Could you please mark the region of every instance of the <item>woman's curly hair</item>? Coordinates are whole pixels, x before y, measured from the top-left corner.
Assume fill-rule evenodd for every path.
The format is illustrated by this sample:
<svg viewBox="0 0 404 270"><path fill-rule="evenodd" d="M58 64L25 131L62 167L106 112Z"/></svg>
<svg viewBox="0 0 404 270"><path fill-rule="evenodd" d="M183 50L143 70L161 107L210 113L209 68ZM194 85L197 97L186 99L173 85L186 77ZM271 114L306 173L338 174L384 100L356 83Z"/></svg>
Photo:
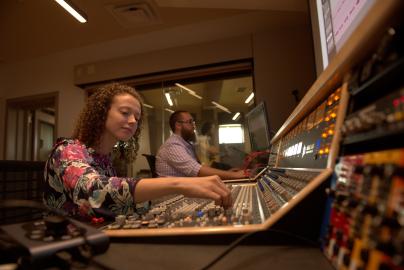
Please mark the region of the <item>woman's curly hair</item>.
<svg viewBox="0 0 404 270"><path fill-rule="evenodd" d="M137 122L137 128L134 135L127 142L118 142L117 147L114 147L113 154L117 154L118 158L131 162L135 160L139 146L139 141L144 115L144 111L142 99L133 87L118 83L112 83L103 86L96 90L87 100L85 108L82 110L75 127L73 134L73 138L77 139L89 147L98 147L100 143L100 136L104 131L107 118L114 96L122 94L130 94L139 101L141 108L141 113L138 121Z"/></svg>

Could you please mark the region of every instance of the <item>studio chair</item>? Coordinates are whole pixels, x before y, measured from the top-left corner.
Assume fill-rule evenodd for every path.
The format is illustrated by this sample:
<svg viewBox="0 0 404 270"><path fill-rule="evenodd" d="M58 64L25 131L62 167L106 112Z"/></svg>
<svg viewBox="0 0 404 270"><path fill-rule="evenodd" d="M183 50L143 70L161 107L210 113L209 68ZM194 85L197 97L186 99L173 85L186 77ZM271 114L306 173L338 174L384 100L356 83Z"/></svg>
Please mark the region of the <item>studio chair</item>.
<svg viewBox="0 0 404 270"><path fill-rule="evenodd" d="M5 160L0 160L0 201L15 200L28 200L42 202L42 197L45 162L41 161L27 161ZM15 209L0 209L0 224L14 223L31 219L41 216L41 211L33 209L19 208Z"/></svg>
<svg viewBox="0 0 404 270"><path fill-rule="evenodd" d="M146 154L142 154L147 160L153 179L154 178L158 177L158 174L157 176L155 165L156 161L156 157L154 155Z"/></svg>

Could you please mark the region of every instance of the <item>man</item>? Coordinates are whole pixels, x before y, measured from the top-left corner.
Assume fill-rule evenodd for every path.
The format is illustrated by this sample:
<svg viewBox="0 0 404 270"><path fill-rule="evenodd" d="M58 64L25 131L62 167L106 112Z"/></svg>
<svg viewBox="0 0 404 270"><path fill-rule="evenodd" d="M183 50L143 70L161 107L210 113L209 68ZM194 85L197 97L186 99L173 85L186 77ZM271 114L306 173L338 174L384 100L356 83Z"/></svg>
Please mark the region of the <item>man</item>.
<svg viewBox="0 0 404 270"><path fill-rule="evenodd" d="M175 111L170 117L169 124L173 133L160 148L156 157L156 171L159 176L168 176L187 177L204 176L217 175L223 179L236 179L245 178L245 173L241 170L236 171L232 170L228 171L212 168L206 165L201 165L197 157L193 144L196 140L195 129L195 123L190 113L186 111Z"/></svg>

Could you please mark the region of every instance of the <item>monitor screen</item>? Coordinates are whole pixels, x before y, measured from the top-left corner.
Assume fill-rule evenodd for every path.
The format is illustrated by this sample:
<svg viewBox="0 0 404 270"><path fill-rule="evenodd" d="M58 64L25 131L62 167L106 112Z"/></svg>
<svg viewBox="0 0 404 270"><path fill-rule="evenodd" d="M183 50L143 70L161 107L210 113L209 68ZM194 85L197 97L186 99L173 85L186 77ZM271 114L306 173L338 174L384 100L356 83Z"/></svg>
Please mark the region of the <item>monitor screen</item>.
<svg viewBox="0 0 404 270"><path fill-rule="evenodd" d="M314 47L316 62L316 67L318 75L326 68L335 55L343 46L349 37L359 24L370 8L374 4L375 0L357 0L353 1L339 0L309 0L313 35Z"/></svg>
<svg viewBox="0 0 404 270"><path fill-rule="evenodd" d="M270 145L270 137L265 106L264 102L261 102L254 108L246 114L246 120L251 144L251 148L252 152L265 150L269 149Z"/></svg>

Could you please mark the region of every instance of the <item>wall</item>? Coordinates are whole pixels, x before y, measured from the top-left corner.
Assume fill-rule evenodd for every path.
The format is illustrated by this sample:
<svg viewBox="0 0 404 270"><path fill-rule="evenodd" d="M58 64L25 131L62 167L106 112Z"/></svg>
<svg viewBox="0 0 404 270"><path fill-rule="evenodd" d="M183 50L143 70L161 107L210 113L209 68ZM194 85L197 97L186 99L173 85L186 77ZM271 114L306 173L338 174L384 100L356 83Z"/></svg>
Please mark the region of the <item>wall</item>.
<svg viewBox="0 0 404 270"><path fill-rule="evenodd" d="M6 132L2 132L5 130L5 113L4 115L5 106L4 99L3 101L0 97L0 120L1 118L0 125L0 131L1 129L0 136L0 160L4 159L4 143L5 137L4 139L5 133Z"/></svg>
<svg viewBox="0 0 404 270"><path fill-rule="evenodd" d="M269 127L274 133L280 128L297 104L291 92L297 88L301 99L315 80L315 66L311 35L309 27L287 29L290 31L283 31L283 29L273 29L257 33L253 35L254 51L254 80L256 91L256 102L265 101L268 116Z"/></svg>
<svg viewBox="0 0 404 270"><path fill-rule="evenodd" d="M250 36L239 36L230 38L217 40L210 42L206 42L184 46L182 46L138 54L81 65L75 66L75 84L81 84L90 83L119 78L123 78L127 77L177 69L229 61L237 59L252 58L251 41Z"/></svg>
<svg viewBox="0 0 404 270"><path fill-rule="evenodd" d="M3 159L4 159L4 151L5 129L5 107L6 107L4 95L4 88L2 87L3 83L3 75L2 77L3 72L1 72L2 70L0 69L0 160Z"/></svg>
<svg viewBox="0 0 404 270"><path fill-rule="evenodd" d="M294 87L300 89L308 89L307 79L301 79L308 74L303 72L300 76L293 76L295 83L291 85L289 67L293 73L301 69L313 70L311 40L310 36L301 40L298 47L292 37L296 35L309 35L307 15L299 13L284 13L284 23L280 26L273 26L273 20L264 12L254 13L178 27L167 30L92 45L21 62L0 64L1 83L0 102L5 99L59 91L57 136L70 136L77 116L84 103L85 97L84 91L73 84L79 82L122 77L126 76L173 69L183 66L193 66L209 62L213 63L247 57L254 57L254 71L257 100L263 99L268 95L275 103L269 105L275 108L282 104L283 112L278 116L270 109L270 120L276 127L293 108L288 100L275 100L279 94L276 89L289 89ZM289 63L280 70L285 73L279 77L271 75L286 58ZM4 130L4 114L2 105L0 112L1 119L0 130ZM0 158L3 158L4 138L0 138ZM268 46L274 50L279 50L268 54ZM274 29L282 27L282 33ZM147 168L147 163L143 163L142 167ZM271 77L270 82L265 81ZM309 76L311 81L313 76Z"/></svg>

